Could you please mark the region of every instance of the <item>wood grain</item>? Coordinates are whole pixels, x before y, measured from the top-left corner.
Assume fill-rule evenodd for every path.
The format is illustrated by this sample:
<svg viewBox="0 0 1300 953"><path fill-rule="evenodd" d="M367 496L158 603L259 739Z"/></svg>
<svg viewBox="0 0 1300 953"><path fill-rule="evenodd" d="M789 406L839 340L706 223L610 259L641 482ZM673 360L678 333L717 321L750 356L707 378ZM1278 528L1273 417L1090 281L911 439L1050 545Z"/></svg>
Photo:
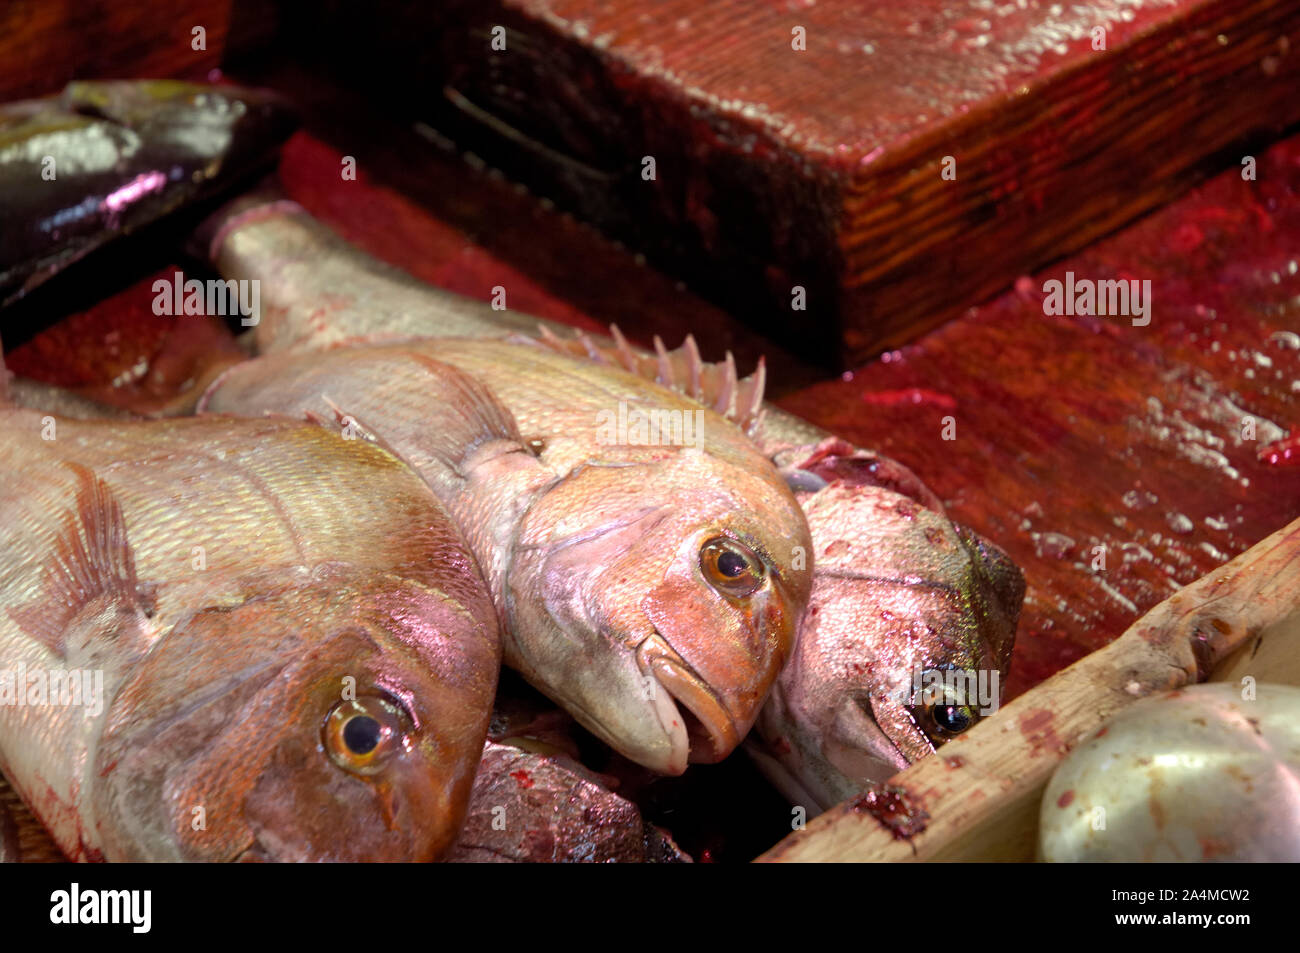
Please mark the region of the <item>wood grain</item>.
<svg viewBox="0 0 1300 953"><path fill-rule="evenodd" d="M730 311L793 347L845 366L910 339L1006 286L1018 275L1074 250L1182 193L1207 173L1228 147L1300 119L1300 5L1288 0L1188 0L994 6L973 0L883 4L836 0L805 4L718 0L459 0L426 8L379 0L380 16L361 23L346 3L325 3L320 21L300 27L334 74L348 74L393 107L409 109L532 187L634 245ZM791 310L795 285L807 290L807 311ZM806 50L792 49L794 29L806 31ZM504 28L505 50L490 46L494 28ZM1104 30L1105 50L1093 49L1093 29ZM945 156L955 160L955 179L943 178ZM645 156L657 162L653 180L643 176Z"/></svg>
<svg viewBox="0 0 1300 953"><path fill-rule="evenodd" d="M55 93L73 79L132 78L170 78L201 79L219 65L229 24L231 0L154 0L126 3L109 0L8 0L0 6L0 102ZM192 29L204 26L206 50L192 49Z"/></svg>

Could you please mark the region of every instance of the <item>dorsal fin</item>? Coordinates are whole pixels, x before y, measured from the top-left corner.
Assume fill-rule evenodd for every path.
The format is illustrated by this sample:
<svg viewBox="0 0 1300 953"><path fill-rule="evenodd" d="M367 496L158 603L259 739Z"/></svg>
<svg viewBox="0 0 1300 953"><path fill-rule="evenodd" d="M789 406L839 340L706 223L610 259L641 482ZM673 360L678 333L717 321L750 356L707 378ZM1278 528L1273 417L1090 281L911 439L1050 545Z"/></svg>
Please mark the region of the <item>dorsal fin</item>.
<svg viewBox="0 0 1300 953"><path fill-rule="evenodd" d="M763 413L762 402L766 379L765 363L761 357L755 371L743 379L738 377L733 355L728 351L723 362L703 362L694 336L688 334L679 348L670 351L657 335L654 340L655 354L646 354L633 348L616 325L610 325L612 343L599 341L581 330L576 330L573 339L563 339L543 325L539 327L538 337L532 340L561 353L602 364L617 366L683 394L713 409L752 436L758 429Z"/></svg>
<svg viewBox="0 0 1300 953"><path fill-rule="evenodd" d="M323 404L329 413L317 406L306 409L307 421L341 432L345 439L356 437L372 443L419 472L426 480L435 479L427 465L437 463L437 469L463 480L468 462L482 446L514 445L522 451L526 445L513 416L485 383L468 373L414 348L400 352L400 360L412 362L424 376L417 393L430 402L429 411L436 415L436 422L422 429L418 435L388 425L383 405L387 397L384 379L365 376L367 353L336 351L321 359L289 358L290 363L309 363L310 404ZM236 394L231 402L222 405L220 392L216 396L216 407L245 412L263 402L256 392ZM328 386L333 370L326 362L349 362L358 375L350 388L345 375L338 375L330 392L315 388ZM393 374L393 357L383 348L371 353L377 363L369 369ZM408 385L412 378L401 379Z"/></svg>
<svg viewBox="0 0 1300 953"><path fill-rule="evenodd" d="M106 595L121 607L151 614L153 600L146 588L139 585L120 505L108 485L85 466L69 462L65 464L77 480L74 507L60 515L60 526L40 594L29 605L9 610L10 616L26 633L66 659L68 648L64 640L74 619L92 602Z"/></svg>

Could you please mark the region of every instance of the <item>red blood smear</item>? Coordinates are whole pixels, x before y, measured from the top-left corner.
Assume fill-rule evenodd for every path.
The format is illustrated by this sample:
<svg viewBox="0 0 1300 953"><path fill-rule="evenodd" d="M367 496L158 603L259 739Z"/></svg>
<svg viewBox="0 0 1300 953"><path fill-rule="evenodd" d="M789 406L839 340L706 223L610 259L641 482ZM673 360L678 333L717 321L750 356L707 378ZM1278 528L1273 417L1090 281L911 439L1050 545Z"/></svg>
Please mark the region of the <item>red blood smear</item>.
<svg viewBox="0 0 1300 953"><path fill-rule="evenodd" d="M1069 806L1073 801L1075 795L1073 789L1065 791L1058 799L1057 802L1058 807L1063 809Z"/></svg>
<svg viewBox="0 0 1300 953"><path fill-rule="evenodd" d="M955 519L995 541L1023 569L1029 585L1003 702L1114 639L1159 602L1300 516L1300 440L1264 448L1243 436L1243 419L1300 422L1300 350L1287 345L1300 330L1300 137L1291 137L1257 156L1261 174L1247 182L1236 165L1190 195L1041 272L912 344L862 368L779 399L784 408L909 467L937 493ZM1128 317L1047 316L1039 289L1067 273L1093 280L1128 278L1151 282L1150 323L1136 327ZM941 412L926 402L878 406L874 394L908 394L911 389L944 393L961 409L954 440L943 439ZM1104 570L1088 559L1058 559L1040 541L1049 532L1073 539L1081 552L1105 546Z"/></svg>
<svg viewBox="0 0 1300 953"><path fill-rule="evenodd" d="M1021 716L1019 723L1022 735L1031 746L1033 755L1050 752L1063 752L1068 749L1054 730L1054 713L1046 709L1037 709Z"/></svg>
<svg viewBox="0 0 1300 953"><path fill-rule="evenodd" d="M515 779L522 788L530 788L535 784L528 772L521 769L510 774L511 777Z"/></svg>
<svg viewBox="0 0 1300 953"><path fill-rule="evenodd" d="M913 803L912 797L906 789L895 785L883 785L872 789L850 802L850 808L855 812L869 814L890 831L895 839L909 840L926 829L929 816L918 804Z"/></svg>

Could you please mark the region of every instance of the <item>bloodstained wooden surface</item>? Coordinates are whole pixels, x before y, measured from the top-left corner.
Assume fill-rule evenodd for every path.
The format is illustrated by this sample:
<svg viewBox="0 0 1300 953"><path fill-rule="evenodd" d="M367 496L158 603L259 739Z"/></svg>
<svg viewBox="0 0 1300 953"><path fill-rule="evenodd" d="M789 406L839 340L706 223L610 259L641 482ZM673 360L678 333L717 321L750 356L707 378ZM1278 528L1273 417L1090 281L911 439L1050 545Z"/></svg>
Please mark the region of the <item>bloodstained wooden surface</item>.
<svg viewBox="0 0 1300 953"><path fill-rule="evenodd" d="M220 64L230 20L231 0L50 0L6 0L0 6L0 102L58 92L71 79L138 78L172 78L201 79ZM200 25L205 29L204 50L194 50L192 30Z"/></svg>
<svg viewBox="0 0 1300 953"><path fill-rule="evenodd" d="M1300 283L1300 138L1293 138L1258 156L1258 181L1247 183L1233 167L1193 194L1071 260L1018 283L1015 290L841 380L820 383L785 397L782 405L864 446L877 448L911 466L949 503L954 516L1004 546L1027 573L1029 589L1008 688L1012 696L1114 638L1145 610L1300 515L1300 468L1272 468L1256 461L1256 448L1300 421L1300 350ZM615 319L641 344L658 332L673 344L687 328L704 334L706 356L720 344L758 346L737 323L637 262L637 258L487 172L444 159L426 189L441 196L437 216L370 178L363 160L358 182L340 180L340 149L302 133L287 146L281 172L289 193L360 246L430 281L485 300L500 283L514 309L590 327ZM16 371L55 382L87 384L121 378L117 394L125 403L145 393L168 395L223 339L208 325L152 315L152 273L18 349L9 359ZM1068 270L1090 279L1150 278L1154 300L1150 327L1137 328L1121 318L1051 317L1042 314L1043 282ZM778 359L775 381L805 378L807 367ZM1256 418L1257 441L1241 439L1247 416ZM1094 572L1095 546L1106 546L1106 570ZM954 417L956 440L942 440L942 420Z"/></svg>
<svg viewBox="0 0 1300 953"><path fill-rule="evenodd" d="M1180 194L1217 163L1203 160L1257 132L1275 133L1300 117L1300 4L1289 0L1105 0L993 4L978 0L763 2L748 0L451 0L430 6L375 0L376 16L359 17L347 0L327 0L285 35L332 76L347 75L374 95L457 136L511 174L633 244L757 327L828 362L867 356L910 339L974 301L1006 288L1017 274L1071 252ZM804 287L808 312L791 316L792 288Z"/></svg>
<svg viewBox="0 0 1300 953"><path fill-rule="evenodd" d="M1258 447L1300 421L1300 140L1294 137L1259 155L1255 183L1232 168L1189 196L1063 263L1017 282L1015 290L841 380L816 385L783 401L783 406L865 446L875 447L915 468L949 504L952 514L1001 544L1027 573L1029 588L1008 688L1014 695L1114 638L1164 598L1300 516L1300 467L1272 468L1255 459ZM1068 271L1083 279L1150 279L1153 303L1149 327L1133 327L1128 318L1045 316L1043 283ZM942 418L954 417L957 440L941 440ZM1105 546L1106 570L1091 569L1095 546ZM1248 418L1255 420L1258 439L1242 439Z"/></svg>

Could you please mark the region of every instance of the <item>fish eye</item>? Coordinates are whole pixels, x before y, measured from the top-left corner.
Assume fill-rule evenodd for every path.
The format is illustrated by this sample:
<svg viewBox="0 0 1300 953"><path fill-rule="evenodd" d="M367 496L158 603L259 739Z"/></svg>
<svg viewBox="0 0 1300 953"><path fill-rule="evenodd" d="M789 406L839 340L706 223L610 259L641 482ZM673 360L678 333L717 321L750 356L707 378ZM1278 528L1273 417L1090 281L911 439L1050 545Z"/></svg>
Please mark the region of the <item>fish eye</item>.
<svg viewBox="0 0 1300 953"><path fill-rule="evenodd" d="M940 684L934 696L929 693L934 690L927 688L922 696L914 698L913 704L907 706L916 727L925 734L933 745L937 747L972 728L980 719L977 705L968 703L973 700L954 686ZM924 673L926 677L943 674L941 670L929 669Z"/></svg>
<svg viewBox="0 0 1300 953"><path fill-rule="evenodd" d="M750 595L762 586L766 575L765 567L754 552L747 547L727 537L715 537L704 544L700 552L700 565L705 578L712 586L724 595L738 598Z"/></svg>
<svg viewBox="0 0 1300 953"><path fill-rule="evenodd" d="M323 743L332 760L340 767L351 772L364 775L376 773L391 754L400 749L410 720L403 709L391 699L379 696L361 696L356 699L342 701L335 705L327 717L322 730Z"/></svg>
<svg viewBox="0 0 1300 953"><path fill-rule="evenodd" d="M933 705L930 710L930 716L935 725L944 732L951 734L959 734L970 728L975 723L975 716L969 705Z"/></svg>
<svg viewBox="0 0 1300 953"><path fill-rule="evenodd" d="M910 710L917 727L927 735L933 745L938 746L967 731L979 721L979 717L974 707L948 699L924 705L910 706Z"/></svg>

